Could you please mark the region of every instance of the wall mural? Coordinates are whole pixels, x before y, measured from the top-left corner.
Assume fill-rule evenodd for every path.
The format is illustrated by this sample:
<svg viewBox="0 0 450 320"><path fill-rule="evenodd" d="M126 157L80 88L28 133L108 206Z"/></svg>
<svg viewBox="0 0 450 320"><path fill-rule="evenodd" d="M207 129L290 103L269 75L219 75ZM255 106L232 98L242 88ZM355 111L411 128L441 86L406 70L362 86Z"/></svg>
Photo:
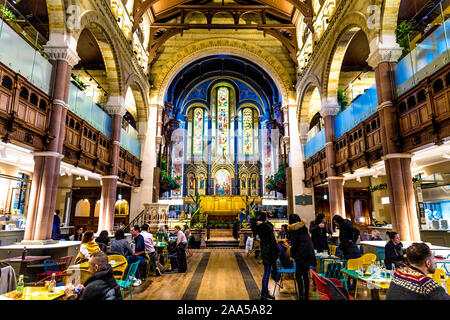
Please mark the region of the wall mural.
<svg viewBox="0 0 450 320"><path fill-rule="evenodd" d="M220 196L227 195L231 195L231 175L229 171L225 169L221 169L216 172L214 179L215 181L215 195L222 195Z"/></svg>

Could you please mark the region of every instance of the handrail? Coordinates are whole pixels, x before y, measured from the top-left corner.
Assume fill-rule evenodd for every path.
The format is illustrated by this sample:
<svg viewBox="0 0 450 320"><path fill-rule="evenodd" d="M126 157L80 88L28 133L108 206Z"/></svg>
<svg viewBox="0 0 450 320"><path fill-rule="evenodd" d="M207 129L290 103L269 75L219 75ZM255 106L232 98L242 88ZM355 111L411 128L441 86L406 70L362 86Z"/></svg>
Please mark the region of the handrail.
<svg viewBox="0 0 450 320"><path fill-rule="evenodd" d="M141 226L144 222L145 220L145 210L142 210L127 226L123 229L125 233L130 232L131 226L137 225L136 224Z"/></svg>

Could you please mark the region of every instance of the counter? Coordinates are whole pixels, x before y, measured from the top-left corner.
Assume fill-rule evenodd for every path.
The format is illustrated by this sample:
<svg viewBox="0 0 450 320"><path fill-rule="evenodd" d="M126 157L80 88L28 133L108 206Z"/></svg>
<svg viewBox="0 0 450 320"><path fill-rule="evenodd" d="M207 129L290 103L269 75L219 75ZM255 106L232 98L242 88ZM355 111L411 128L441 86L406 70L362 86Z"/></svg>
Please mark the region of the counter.
<svg viewBox="0 0 450 320"><path fill-rule="evenodd" d="M52 259L68 256L72 256L75 258L79 251L80 241L60 241L57 243L44 245L40 244L33 245L27 244L26 247L28 255L41 256L48 255L52 257ZM0 246L0 259L3 259L17 256L21 256L24 246L25 245L19 244L10 244L12 245Z"/></svg>
<svg viewBox="0 0 450 320"><path fill-rule="evenodd" d="M24 236L25 229L17 229L13 230L0 230L0 246L3 246L10 245L23 240ZM70 230L74 227L72 226L67 226L65 227L61 227L60 230L61 230L61 234L69 234Z"/></svg>
<svg viewBox="0 0 450 320"><path fill-rule="evenodd" d="M379 260L384 260L384 249L387 241L361 241L360 244L363 248L363 253L372 253L376 254ZM446 257L450 254L450 247L441 246L432 244L431 249L436 255L440 255ZM407 249L414 241L402 241L403 249ZM420 241L423 242L428 242L426 241Z"/></svg>

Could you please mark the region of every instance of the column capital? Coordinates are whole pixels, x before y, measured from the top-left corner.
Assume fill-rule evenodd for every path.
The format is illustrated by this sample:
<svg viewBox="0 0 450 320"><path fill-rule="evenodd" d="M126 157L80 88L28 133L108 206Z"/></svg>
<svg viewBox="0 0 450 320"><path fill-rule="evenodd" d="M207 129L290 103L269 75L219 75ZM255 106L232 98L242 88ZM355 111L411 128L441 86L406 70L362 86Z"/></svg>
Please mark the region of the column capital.
<svg viewBox="0 0 450 320"><path fill-rule="evenodd" d="M403 50L396 41L395 35L384 35L382 39L378 37L372 40L369 45L370 47L370 53L368 59L366 60L369 65L374 69L384 62L397 62L401 56Z"/></svg>
<svg viewBox="0 0 450 320"><path fill-rule="evenodd" d="M393 107L393 102L391 101L386 101L377 106L377 111L379 112L385 108L388 107Z"/></svg>
<svg viewBox="0 0 450 320"><path fill-rule="evenodd" d="M384 160L399 158L412 158L412 153L393 153L389 154L383 155L381 159Z"/></svg>
<svg viewBox="0 0 450 320"><path fill-rule="evenodd" d="M125 106L124 108L125 102L125 101L124 97L120 96L110 96L106 104L105 109L108 114L113 115L118 115L122 117L125 115L126 111Z"/></svg>
<svg viewBox="0 0 450 320"><path fill-rule="evenodd" d="M323 104L322 107L319 112L323 119L324 118L328 116L335 116L339 113L340 109L340 106L336 103L325 103L327 104Z"/></svg>
<svg viewBox="0 0 450 320"><path fill-rule="evenodd" d="M46 53L49 58L49 60L63 60L67 62L71 67L73 67L82 59L78 56L77 52L67 45L65 46L58 46L50 44L43 45L44 49L45 54Z"/></svg>

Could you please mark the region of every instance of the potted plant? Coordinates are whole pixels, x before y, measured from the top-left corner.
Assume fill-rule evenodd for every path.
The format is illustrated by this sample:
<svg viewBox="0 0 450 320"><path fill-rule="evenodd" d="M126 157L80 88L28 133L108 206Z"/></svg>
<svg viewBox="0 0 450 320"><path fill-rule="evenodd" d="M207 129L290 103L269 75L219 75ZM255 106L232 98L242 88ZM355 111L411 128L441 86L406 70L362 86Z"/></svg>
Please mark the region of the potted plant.
<svg viewBox="0 0 450 320"><path fill-rule="evenodd" d="M410 33L413 29L413 25L411 21L407 20L401 22L399 26L397 27L396 32L396 36L398 44L403 48L401 59L409 53L410 49L410 42L409 35Z"/></svg>
<svg viewBox="0 0 450 320"><path fill-rule="evenodd" d="M170 175L170 171L167 168L167 163L164 158L161 157L161 162L160 183L160 194L171 190L175 190L179 188L181 186L180 185L177 181L181 180L181 176L173 177Z"/></svg>
<svg viewBox="0 0 450 320"><path fill-rule="evenodd" d="M285 195L286 191L286 172L285 168L283 164L282 163L279 167L278 171L274 174L274 176L269 177L269 184L265 188L271 191L276 191Z"/></svg>

